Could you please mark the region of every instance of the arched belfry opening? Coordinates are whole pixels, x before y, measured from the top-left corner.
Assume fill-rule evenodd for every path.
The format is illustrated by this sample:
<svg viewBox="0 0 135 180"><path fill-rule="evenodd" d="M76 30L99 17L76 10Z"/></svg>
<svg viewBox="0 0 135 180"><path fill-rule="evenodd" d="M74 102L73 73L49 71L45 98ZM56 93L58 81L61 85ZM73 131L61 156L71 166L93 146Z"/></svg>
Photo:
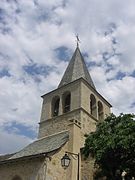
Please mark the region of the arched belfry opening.
<svg viewBox="0 0 135 180"><path fill-rule="evenodd" d="M105 118L104 117L103 105L99 100L98 103L98 120L101 121Z"/></svg>
<svg viewBox="0 0 135 180"><path fill-rule="evenodd" d="M90 96L90 112L93 117L97 118L97 112L96 99L94 95L92 93Z"/></svg>
<svg viewBox="0 0 135 180"><path fill-rule="evenodd" d="M69 112L71 109L71 93L69 92L65 92L62 97L63 105L63 113Z"/></svg>
<svg viewBox="0 0 135 180"><path fill-rule="evenodd" d="M52 116L54 117L59 115L59 109L60 97L59 96L55 96L52 100Z"/></svg>
<svg viewBox="0 0 135 180"><path fill-rule="evenodd" d="M19 176L17 175L13 177L12 180L21 180L23 179Z"/></svg>

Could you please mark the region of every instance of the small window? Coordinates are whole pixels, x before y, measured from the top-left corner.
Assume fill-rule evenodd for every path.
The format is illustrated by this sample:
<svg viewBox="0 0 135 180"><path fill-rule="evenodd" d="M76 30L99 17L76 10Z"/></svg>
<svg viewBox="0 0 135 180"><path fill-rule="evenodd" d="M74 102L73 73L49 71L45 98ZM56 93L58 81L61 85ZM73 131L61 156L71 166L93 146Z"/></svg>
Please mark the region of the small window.
<svg viewBox="0 0 135 180"><path fill-rule="evenodd" d="M98 103L98 120L101 121L104 119L103 105L102 104L99 100Z"/></svg>
<svg viewBox="0 0 135 180"><path fill-rule="evenodd" d="M71 95L69 91L67 94L67 92L63 94L63 113L69 112L70 110L70 108L71 104L70 106L71 102Z"/></svg>
<svg viewBox="0 0 135 180"><path fill-rule="evenodd" d="M58 116L59 114L59 104L60 100L59 96L57 96L53 98L52 103L52 116Z"/></svg>
<svg viewBox="0 0 135 180"><path fill-rule="evenodd" d="M93 115L96 119L97 117L97 112L96 99L94 95L92 94L91 93L90 100L90 111L91 115Z"/></svg>

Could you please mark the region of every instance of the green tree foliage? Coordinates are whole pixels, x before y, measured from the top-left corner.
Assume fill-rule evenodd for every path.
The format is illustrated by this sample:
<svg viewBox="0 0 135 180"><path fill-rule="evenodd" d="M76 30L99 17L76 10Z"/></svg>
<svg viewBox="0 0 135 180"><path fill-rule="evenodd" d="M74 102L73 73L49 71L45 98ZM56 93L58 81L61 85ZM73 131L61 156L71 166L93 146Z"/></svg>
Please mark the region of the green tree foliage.
<svg viewBox="0 0 135 180"><path fill-rule="evenodd" d="M95 165L96 163L101 170L102 168L102 173L106 176L108 180L115 179L116 179L117 173L118 171L120 175L123 170L129 171L128 172L128 174L135 177L135 119L135 115L131 114L121 114L117 117L113 114L109 115L104 121L104 122L98 124L97 127L96 131L89 134L86 139L85 144L84 150L84 154L87 158L88 157L90 153L95 159Z"/></svg>

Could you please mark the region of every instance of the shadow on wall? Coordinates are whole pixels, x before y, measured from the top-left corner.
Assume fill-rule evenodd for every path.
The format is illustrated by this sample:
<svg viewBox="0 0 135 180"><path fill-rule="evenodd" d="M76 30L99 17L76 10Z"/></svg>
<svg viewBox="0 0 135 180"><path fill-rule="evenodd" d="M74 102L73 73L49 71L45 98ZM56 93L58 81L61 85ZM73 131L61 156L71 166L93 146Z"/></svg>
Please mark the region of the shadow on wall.
<svg viewBox="0 0 135 180"><path fill-rule="evenodd" d="M21 180L23 179L19 176L18 175L14 176L12 180Z"/></svg>

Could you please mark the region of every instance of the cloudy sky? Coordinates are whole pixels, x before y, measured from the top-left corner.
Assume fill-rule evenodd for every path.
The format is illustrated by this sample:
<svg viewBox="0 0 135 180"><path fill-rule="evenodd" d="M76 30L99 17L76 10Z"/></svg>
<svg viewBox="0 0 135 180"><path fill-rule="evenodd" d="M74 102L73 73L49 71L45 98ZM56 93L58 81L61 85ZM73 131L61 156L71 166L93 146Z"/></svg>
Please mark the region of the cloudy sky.
<svg viewBox="0 0 135 180"><path fill-rule="evenodd" d="M116 114L123 113L135 113L135 25L135 0L130 0L126 1L120 0L49 0L1 0L0 3L0 154L13 152L18 150L36 138L40 116L42 100L40 96L49 91L56 88L71 57L76 47L75 35L78 33L81 41L80 48L84 57L98 92L102 94L113 106L112 111Z"/></svg>

